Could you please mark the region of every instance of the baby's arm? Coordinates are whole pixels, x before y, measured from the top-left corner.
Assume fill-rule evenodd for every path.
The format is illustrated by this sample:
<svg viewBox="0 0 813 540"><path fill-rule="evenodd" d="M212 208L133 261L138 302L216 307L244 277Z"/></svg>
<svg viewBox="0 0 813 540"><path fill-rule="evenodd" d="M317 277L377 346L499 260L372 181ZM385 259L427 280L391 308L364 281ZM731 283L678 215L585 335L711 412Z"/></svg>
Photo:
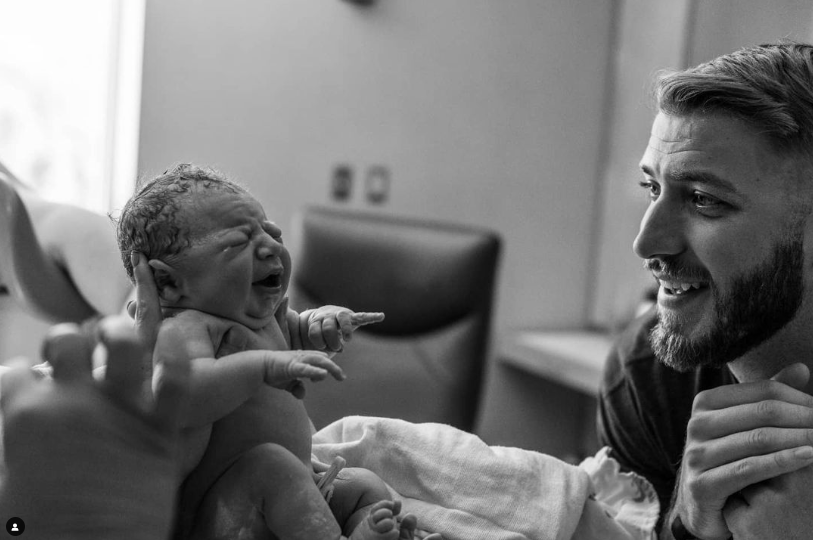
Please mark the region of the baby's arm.
<svg viewBox="0 0 813 540"><path fill-rule="evenodd" d="M247 350L216 358L211 336L204 317L196 312L188 311L164 321L159 331L154 356L154 385L162 378L162 366L166 358L189 358L191 362L190 393L189 403L182 417L182 427L196 427L212 423L231 412L251 397L264 385L284 389L301 398L304 394L304 387L299 378L307 378L315 381L324 379L328 374L341 381L344 377L342 370L323 353L316 351L291 351Z"/></svg>
<svg viewBox="0 0 813 540"><path fill-rule="evenodd" d="M342 351L344 343L352 338L352 333L361 326L384 321L385 313L375 312L355 312L343 307L331 305L327 305L299 313L289 309L287 315L287 324L290 334L290 340L293 348L316 350L326 350L336 352Z"/></svg>

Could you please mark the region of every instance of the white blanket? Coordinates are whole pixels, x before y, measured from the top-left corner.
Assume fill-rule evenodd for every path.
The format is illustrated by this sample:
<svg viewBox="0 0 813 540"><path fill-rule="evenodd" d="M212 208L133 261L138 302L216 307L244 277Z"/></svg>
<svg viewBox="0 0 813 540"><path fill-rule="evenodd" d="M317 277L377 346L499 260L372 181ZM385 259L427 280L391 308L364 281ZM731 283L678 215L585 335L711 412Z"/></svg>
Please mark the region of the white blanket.
<svg viewBox="0 0 813 540"><path fill-rule="evenodd" d="M369 417L347 417L320 430L313 438L314 458L328 464L336 456L344 457L348 466L367 468L378 474L389 486L394 497L403 501L404 512L416 514L421 529L442 534L445 540L562 540L566 539L621 540L653 539L659 509L656 495L650 484L639 477L619 473L617 464L603 450L577 467L540 453L514 448L488 446L476 436L443 424L413 424L399 420Z"/></svg>

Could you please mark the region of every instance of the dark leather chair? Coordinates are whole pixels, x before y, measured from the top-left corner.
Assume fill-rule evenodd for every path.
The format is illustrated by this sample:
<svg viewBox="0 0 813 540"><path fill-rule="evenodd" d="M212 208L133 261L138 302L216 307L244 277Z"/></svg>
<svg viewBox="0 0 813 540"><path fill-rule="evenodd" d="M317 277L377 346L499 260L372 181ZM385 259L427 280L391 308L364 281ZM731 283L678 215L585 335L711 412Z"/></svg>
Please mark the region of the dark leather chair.
<svg viewBox="0 0 813 540"><path fill-rule="evenodd" d="M382 311L387 315L385 321L358 329L344 351L335 358L349 376L344 382L326 381L309 388L305 404L317 428L348 415L396 417L414 422L442 422L471 432L475 419L489 340L493 293L501 243L497 234L487 230L361 213L309 207L297 216L296 235L298 252L290 288L291 304L297 311L330 303L359 311Z"/></svg>
<svg viewBox="0 0 813 540"><path fill-rule="evenodd" d="M35 233L29 213L14 184L7 169L0 164L0 282L18 303L33 314L51 322L80 322L98 313L77 290L68 274L49 257L42 247Z"/></svg>

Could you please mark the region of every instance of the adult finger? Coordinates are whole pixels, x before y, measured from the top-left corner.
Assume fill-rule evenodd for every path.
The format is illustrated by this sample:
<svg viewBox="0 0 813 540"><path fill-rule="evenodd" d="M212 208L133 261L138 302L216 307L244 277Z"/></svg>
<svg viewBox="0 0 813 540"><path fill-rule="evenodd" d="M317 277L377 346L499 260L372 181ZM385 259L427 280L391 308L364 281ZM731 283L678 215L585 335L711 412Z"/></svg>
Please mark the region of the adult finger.
<svg viewBox="0 0 813 540"><path fill-rule="evenodd" d="M162 365L163 372L155 391L155 401L154 420L157 427L168 433L176 433L180 426L181 412L188 398L190 379L190 362L189 358L173 356L164 359Z"/></svg>
<svg viewBox="0 0 813 540"><path fill-rule="evenodd" d="M83 332L78 325L71 323L63 323L51 327L44 338L41 353L43 358L53 366L53 379L60 381L88 380L92 379L92 359L95 343L89 332Z"/></svg>
<svg viewBox="0 0 813 540"><path fill-rule="evenodd" d="M769 454L750 457L723 465L719 467L706 471L689 483L690 491L696 493L695 500L702 500L706 498L701 494L712 489L712 485L714 492L727 497L743 489L747 486L803 468L813 463L813 447L807 446L783 450Z"/></svg>
<svg viewBox="0 0 813 540"><path fill-rule="evenodd" d="M759 402L740 405L719 410L697 412L691 419L688 429L689 439L702 440L708 440L723 437L730 434L741 433L765 427L790 428L806 428L813 429L813 407L805 406L778 400L765 400Z"/></svg>
<svg viewBox="0 0 813 540"><path fill-rule="evenodd" d="M750 457L775 453L784 450L807 446L813 447L813 429L793 429L767 427L736 433L698 445L688 444L684 452L685 463L690 467L697 469L707 470Z"/></svg>
<svg viewBox="0 0 813 540"><path fill-rule="evenodd" d="M109 317L101 322L99 326L99 338L107 352L107 365L105 377L105 386L124 402L142 409L145 407L144 396L146 384L149 384L151 372L150 357L142 343L129 323L122 317Z"/></svg>
<svg viewBox="0 0 813 540"><path fill-rule="evenodd" d="M694 400L693 407L693 414L705 410L717 410L740 405L768 400L777 400L813 408L813 397L784 383L773 380L764 380L755 382L727 385L718 387L698 393Z"/></svg>
<svg viewBox="0 0 813 540"><path fill-rule="evenodd" d="M136 287L135 307L131 309L128 304L128 312L135 311L135 326L137 334L143 342L148 351L153 350L162 318L158 291L152 271L145 256L134 250L131 254L131 260Z"/></svg>

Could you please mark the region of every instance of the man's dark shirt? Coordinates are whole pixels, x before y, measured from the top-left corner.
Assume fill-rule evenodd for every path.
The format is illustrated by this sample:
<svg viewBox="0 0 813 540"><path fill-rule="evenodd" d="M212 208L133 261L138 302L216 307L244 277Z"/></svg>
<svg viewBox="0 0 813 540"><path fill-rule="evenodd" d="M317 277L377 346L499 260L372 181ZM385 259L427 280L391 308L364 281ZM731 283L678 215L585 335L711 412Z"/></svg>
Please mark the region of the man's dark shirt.
<svg viewBox="0 0 813 540"><path fill-rule="evenodd" d="M654 308L632 322L616 341L607 361L599 397L598 434L600 443L613 449L612 455L621 465L623 469L633 471L647 478L656 489L661 505L662 516L668 509L679 468L694 397L699 391L737 382L729 370L703 367L687 373L680 373L664 365L656 359L649 342L649 333L657 321Z"/></svg>

